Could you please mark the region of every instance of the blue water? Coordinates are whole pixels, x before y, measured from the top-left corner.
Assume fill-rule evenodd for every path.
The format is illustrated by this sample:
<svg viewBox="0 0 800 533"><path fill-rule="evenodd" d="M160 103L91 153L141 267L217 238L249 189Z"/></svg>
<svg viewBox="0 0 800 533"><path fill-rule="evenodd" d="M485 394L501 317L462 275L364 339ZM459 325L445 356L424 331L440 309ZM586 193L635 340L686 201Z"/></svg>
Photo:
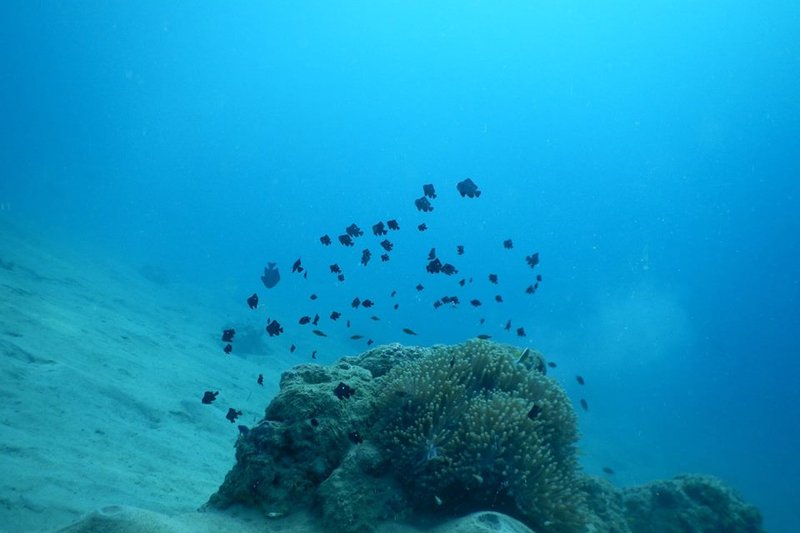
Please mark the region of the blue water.
<svg viewBox="0 0 800 533"><path fill-rule="evenodd" d="M584 466L593 475L610 465L620 486L691 471L716 474L763 510L769 531L794 532L800 517L794 496L800 473L798 365L800 312L800 180L800 5L793 1L616 2L4 2L0 8L0 206L0 215L132 263L155 265L187 283L220 288L229 280L263 294L274 316L286 316L287 335L301 335L294 325L313 291L346 305L354 295L373 297L384 320L358 323L377 342L456 342L486 331L500 340L537 347L560 365L554 372L574 399L587 398L591 411L580 414ZM352 221L364 228L392 217L401 222L391 261L381 265L372 235L373 261L366 269L358 264L361 242L353 250L319 245L320 234L338 235ZM483 300L483 307L433 310L430 297L453 292L456 279L469 275L476 280L464 293ZM425 255L432 246L463 270L450 280L424 273ZM282 267L283 282L267 296L258 278L265 263L274 260ZM424 183L436 184L435 212L417 213L413 205ZM461 199L454 185L470 176L484 192L479 199ZM289 276L288 265L300 255L312 274L306 284ZM486 275L498 272L507 301L496 305ZM503 335L501 327L509 317L526 328L527 338ZM349 280L337 287L326 267L339 260ZM540 272L544 280L533 298L520 291ZM522 258L538 250L542 263L532 272ZM387 295L394 288L400 307L393 315ZM419 331L416 340L398 332L403 326ZM572 377L578 372L587 378L583 390ZM506 238L514 238L514 250L501 249ZM424 220L430 228L425 234L413 228ZM465 256L455 256L455 244L465 245Z"/></svg>

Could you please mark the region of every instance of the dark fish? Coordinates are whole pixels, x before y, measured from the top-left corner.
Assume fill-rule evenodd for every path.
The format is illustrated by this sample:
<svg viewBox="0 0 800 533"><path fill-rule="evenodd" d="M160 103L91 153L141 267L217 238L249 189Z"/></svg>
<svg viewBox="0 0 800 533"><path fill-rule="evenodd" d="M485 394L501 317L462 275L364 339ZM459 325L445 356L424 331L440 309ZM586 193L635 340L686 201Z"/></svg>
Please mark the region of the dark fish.
<svg viewBox="0 0 800 533"><path fill-rule="evenodd" d="M307 279L308 272L307 271L303 273L303 278L306 279Z"/></svg>
<svg viewBox="0 0 800 533"><path fill-rule="evenodd" d="M363 235L363 231L354 223L353 223L346 228L346 233L350 236L354 238L359 237Z"/></svg>
<svg viewBox="0 0 800 533"><path fill-rule="evenodd" d="M479 299L472 299L471 301L470 299L470 304L475 307L478 307L482 305Z"/></svg>
<svg viewBox="0 0 800 533"><path fill-rule="evenodd" d="M421 284L417 284L415 288L416 288L417 291L422 291L424 288L425 287Z"/></svg>
<svg viewBox="0 0 800 533"><path fill-rule="evenodd" d="M436 257L436 250L435 248L431 248L428 255L428 260L430 261L435 259Z"/></svg>
<svg viewBox="0 0 800 533"><path fill-rule="evenodd" d="M293 344L291 344L289 349L291 354L292 353L295 352L296 348L297 347Z"/></svg>
<svg viewBox="0 0 800 533"><path fill-rule="evenodd" d="M393 306L393 309L396 310L399 308L399 304L397 303L396 302Z"/></svg>
<svg viewBox="0 0 800 533"><path fill-rule="evenodd" d="M300 325L304 325L310 323L311 321L311 317L307 316L302 316L298 321Z"/></svg>
<svg viewBox="0 0 800 533"><path fill-rule="evenodd" d="M320 317L319 314L315 314L315 316L313 320L312 319L312 324L315 326L317 326L319 322Z"/></svg>
<svg viewBox="0 0 800 533"><path fill-rule="evenodd" d="M387 221L387 225L389 229L395 231L400 229L398 222L394 219L392 219Z"/></svg>
<svg viewBox="0 0 800 533"><path fill-rule="evenodd" d="M211 392L213 391L205 391L201 401L204 404L210 404L214 402L219 393L219 391Z"/></svg>
<svg viewBox="0 0 800 533"><path fill-rule="evenodd" d="M284 331L280 324L277 320L270 320L268 317L267 327L266 325L266 330L270 337L280 335Z"/></svg>
<svg viewBox="0 0 800 533"><path fill-rule="evenodd" d="M512 249L513 247L513 243L511 239L508 239L503 242L503 245L505 249Z"/></svg>
<svg viewBox="0 0 800 533"><path fill-rule="evenodd" d="M338 236L338 240L342 245L350 247L350 246L354 246L354 242L349 234L343 234Z"/></svg>
<svg viewBox="0 0 800 533"><path fill-rule="evenodd" d="M371 253L368 249L364 249L362 252L361 259L360 261L363 266L367 266L367 265L371 258Z"/></svg>
<svg viewBox="0 0 800 533"><path fill-rule="evenodd" d="M533 285L530 285L526 288L525 293L528 294L534 294L534 293L536 289Z"/></svg>
<svg viewBox="0 0 800 533"><path fill-rule="evenodd" d="M362 302L362 306L366 308L370 308L374 306L374 302L368 299L364 299Z"/></svg>
<svg viewBox="0 0 800 533"><path fill-rule="evenodd" d="M397 293L397 291L396 290L392 290L391 294L390 292L390 297L395 297Z"/></svg>
<svg viewBox="0 0 800 533"><path fill-rule="evenodd" d="M451 302L454 306L459 304L460 302L458 296L451 296Z"/></svg>
<svg viewBox="0 0 800 533"><path fill-rule="evenodd" d="M388 254L384 253L385 254L381 254L380 258L382 262L387 262L390 260L390 256Z"/></svg>
<svg viewBox="0 0 800 533"><path fill-rule="evenodd" d="M511 322L510 318L506 323L504 327L504 328L506 331L510 331L512 322Z"/></svg>
<svg viewBox="0 0 800 533"><path fill-rule="evenodd" d="M316 358L317 350L313 350L311 354L311 358L315 360L316 360Z"/></svg>
<svg viewBox="0 0 800 533"><path fill-rule="evenodd" d="M350 328L351 324L350 320L348 319L346 322L346 327L349 328Z"/></svg>
<svg viewBox="0 0 800 533"><path fill-rule="evenodd" d="M258 305L258 300L259 302L258 295L255 293L248 298L247 299L247 304L250 309L256 309Z"/></svg>
<svg viewBox="0 0 800 533"><path fill-rule="evenodd" d="M349 433L348 432L348 436L349 440L355 444L361 444L363 441L363 437L357 431L353 431Z"/></svg>
<svg viewBox="0 0 800 533"><path fill-rule="evenodd" d="M615 473L615 471L609 467L605 466L602 469L603 472L608 475L614 475Z"/></svg>
<svg viewBox="0 0 800 533"><path fill-rule="evenodd" d="M292 272L302 273L304 269L301 264L301 258L299 258L293 263L292 268Z"/></svg>
<svg viewBox="0 0 800 533"><path fill-rule="evenodd" d="M314 334L321 337L327 337L327 336L323 331L316 329L315 329L311 331Z"/></svg>
<svg viewBox="0 0 800 533"><path fill-rule="evenodd" d="M464 246L462 245L457 245L456 249L457 255L463 255L464 253Z"/></svg>
<svg viewBox="0 0 800 533"><path fill-rule="evenodd" d="M403 328L402 331L407 334L410 335L418 335L414 331L408 328Z"/></svg>
<svg viewBox="0 0 800 533"><path fill-rule="evenodd" d="M343 282L345 278L343 274L342 275L341 273L337 275L337 279L339 282Z"/></svg>
<svg viewBox="0 0 800 533"><path fill-rule="evenodd" d="M459 282L458 281L459 285L463 287L465 285L466 281L467 280L462 278Z"/></svg>
<svg viewBox="0 0 800 533"><path fill-rule="evenodd" d="M330 319L336 321L334 320L338 320L341 316L341 313L337 311L332 311L330 315Z"/></svg>
<svg viewBox="0 0 800 533"><path fill-rule="evenodd" d="M330 236L326 234L326 235L321 236L319 240L325 246L326 246L330 245L332 241L331 240Z"/></svg>
<svg viewBox="0 0 800 533"><path fill-rule="evenodd" d="M319 297L314 293L309 296L309 299L313 301L315 300Z"/></svg>
<svg viewBox="0 0 800 533"><path fill-rule="evenodd" d="M242 411L238 411L230 407L226 415L226 419L228 419L231 423L235 423L237 418L242 415Z"/></svg>
<svg viewBox="0 0 800 533"><path fill-rule="evenodd" d="M576 380L580 386L585 384L585 380L584 379L581 375L577 375L576 378Z"/></svg>
<svg viewBox="0 0 800 533"><path fill-rule="evenodd" d="M384 239L384 240L380 242L381 247L388 252L392 251L394 245L388 239Z"/></svg>
<svg viewBox="0 0 800 533"><path fill-rule="evenodd" d="M243 425L239 425L237 426L240 435L246 435L248 434L250 430L247 426Z"/></svg>
<svg viewBox="0 0 800 533"><path fill-rule="evenodd" d="M503 297L500 295L495 295L495 301L498 303L502 303L503 301Z"/></svg>
<svg viewBox="0 0 800 533"><path fill-rule="evenodd" d="M483 340L487 340L491 338L491 335L485 334L481 334L477 335L477 338Z"/></svg>
<svg viewBox="0 0 800 533"><path fill-rule="evenodd" d="M431 261L430 261L426 267L427 272L434 274L437 273L441 272L442 265L441 261L437 258Z"/></svg>
<svg viewBox="0 0 800 533"><path fill-rule="evenodd" d="M437 197L434 186L433 184L427 184L423 185L423 192L425 196L434 199Z"/></svg>
<svg viewBox="0 0 800 533"><path fill-rule="evenodd" d="M418 225L417 228L420 232L423 232L427 230L428 228L426 224L424 223L422 223Z"/></svg>
<svg viewBox="0 0 800 533"><path fill-rule="evenodd" d="M491 283L493 284L497 284L498 282L498 276L495 274L489 274L488 278Z"/></svg>
<svg viewBox="0 0 800 533"><path fill-rule="evenodd" d="M352 300L351 305L354 308L358 308L361 303L361 302L360 298L356 297Z"/></svg>
<svg viewBox="0 0 800 533"><path fill-rule="evenodd" d="M333 265L332 263L329 267L331 273L338 274L342 272L342 271L339 265L335 263Z"/></svg>
<svg viewBox="0 0 800 533"><path fill-rule="evenodd" d="M517 336L521 337L525 337L526 335L526 331L525 333L524 327L519 327L521 328L517 328L516 332Z"/></svg>
<svg viewBox="0 0 800 533"><path fill-rule="evenodd" d="M356 334L349 337L351 338L349 339L354 340L359 340L363 338L363 336L361 335Z"/></svg>
<svg viewBox="0 0 800 533"><path fill-rule="evenodd" d="M527 414L528 418L532 419L530 420L535 420L541 412L543 410L538 405L534 404L531 408Z"/></svg>
<svg viewBox="0 0 800 533"><path fill-rule="evenodd" d="M311 418L310 421L311 426L313 427L317 427L319 424L319 422L317 418Z"/></svg>
<svg viewBox="0 0 800 533"><path fill-rule="evenodd" d="M375 342L371 339L368 339L366 344L368 345L366 346L369 346L373 344Z"/></svg>
<svg viewBox="0 0 800 533"><path fill-rule="evenodd" d="M448 276L453 274L458 273L458 271L452 264L448 263L444 263L441 268L441 272Z"/></svg>
<svg viewBox="0 0 800 533"><path fill-rule="evenodd" d="M336 397L341 400L348 399L356 393L356 389L352 388L348 385L341 381L335 388L333 392Z"/></svg>
<svg viewBox="0 0 800 533"><path fill-rule="evenodd" d="M379 236L386 235L387 231L383 222L378 222L372 226L372 231L375 236Z"/></svg>
<svg viewBox="0 0 800 533"><path fill-rule="evenodd" d="M440 298L441 303L444 304L451 303L452 299L451 297L446 295Z"/></svg>
<svg viewBox="0 0 800 533"><path fill-rule="evenodd" d="M229 343L225 345L223 349L224 353L229 354L232 352L232 345Z"/></svg>
<svg viewBox="0 0 800 533"><path fill-rule="evenodd" d="M457 189L461 196L461 197L465 197L474 198L481 196L481 192L478 188L476 184L469 178L468 178L458 183L457 184Z"/></svg>
<svg viewBox="0 0 800 533"><path fill-rule="evenodd" d="M433 306L436 310L437 309L442 306L442 302L439 300L437 300L433 302Z"/></svg>
<svg viewBox="0 0 800 533"><path fill-rule="evenodd" d="M423 196L414 201L416 207L418 211L426 212L430 212L434 210L434 209L427 197Z"/></svg>
<svg viewBox="0 0 800 533"><path fill-rule="evenodd" d="M230 328L232 329L227 329L223 330L222 338L222 342L224 342L228 343L233 341L235 334L235 329Z"/></svg>
<svg viewBox="0 0 800 533"><path fill-rule="evenodd" d="M261 277L262 282L266 288L273 288L280 280L280 276L278 268L276 268L276 263L272 262L269 262L267 267L264 268L264 273Z"/></svg>
<svg viewBox="0 0 800 533"><path fill-rule="evenodd" d="M542 277L541 274L538 274L536 277L537 284L542 281Z"/></svg>
<svg viewBox="0 0 800 533"><path fill-rule="evenodd" d="M537 265L539 264L539 256L538 252L526 257L526 261L531 268L533 268Z"/></svg>
<svg viewBox="0 0 800 533"><path fill-rule="evenodd" d="M263 386L263 374L259 374L257 380L257 384Z"/></svg>
<svg viewBox="0 0 800 533"><path fill-rule="evenodd" d="M374 315L373 314L370 318L371 320L376 321L380 321L380 318L378 316Z"/></svg>
<svg viewBox="0 0 800 533"><path fill-rule="evenodd" d="M588 403L584 398L580 399L580 404L584 411L588 411L589 410Z"/></svg>
<svg viewBox="0 0 800 533"><path fill-rule="evenodd" d="M557 366L556 362L550 361L548 363L547 361L547 366L551 368L556 368Z"/></svg>

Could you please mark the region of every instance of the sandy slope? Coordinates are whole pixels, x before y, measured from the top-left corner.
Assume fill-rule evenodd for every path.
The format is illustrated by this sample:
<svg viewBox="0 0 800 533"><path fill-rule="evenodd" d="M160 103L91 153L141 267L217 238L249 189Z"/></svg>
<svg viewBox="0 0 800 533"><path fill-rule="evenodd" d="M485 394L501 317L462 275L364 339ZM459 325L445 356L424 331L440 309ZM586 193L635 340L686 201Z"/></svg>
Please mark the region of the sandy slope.
<svg viewBox="0 0 800 533"><path fill-rule="evenodd" d="M65 525L91 510L109 505L129 505L167 513L190 512L205 502L233 463L233 446L238 430L223 417L230 405L246 412L247 424L258 418L276 389L280 370L290 365L273 357L227 357L220 350L219 335L222 324L220 314L195 303L203 301L203 295L185 287L162 286L147 280L132 269L79 255L54 243L44 243L0 222L0 467L0 530L6 532L39 531ZM211 407L198 401L205 389L221 390L219 400ZM254 383L259 371L266 375L264 388Z"/></svg>

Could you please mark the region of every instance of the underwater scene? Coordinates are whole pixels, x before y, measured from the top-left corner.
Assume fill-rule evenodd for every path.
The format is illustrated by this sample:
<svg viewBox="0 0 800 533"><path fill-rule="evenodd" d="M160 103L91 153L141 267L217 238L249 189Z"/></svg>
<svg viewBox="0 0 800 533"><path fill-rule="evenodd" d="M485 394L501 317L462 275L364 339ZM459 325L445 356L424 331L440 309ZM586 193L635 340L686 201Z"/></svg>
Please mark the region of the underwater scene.
<svg viewBox="0 0 800 533"><path fill-rule="evenodd" d="M797 485L800 475L800 5L795 2L479 1L11 1L0 4L0 136L0 533L286 532L789 533L800 531Z"/></svg>

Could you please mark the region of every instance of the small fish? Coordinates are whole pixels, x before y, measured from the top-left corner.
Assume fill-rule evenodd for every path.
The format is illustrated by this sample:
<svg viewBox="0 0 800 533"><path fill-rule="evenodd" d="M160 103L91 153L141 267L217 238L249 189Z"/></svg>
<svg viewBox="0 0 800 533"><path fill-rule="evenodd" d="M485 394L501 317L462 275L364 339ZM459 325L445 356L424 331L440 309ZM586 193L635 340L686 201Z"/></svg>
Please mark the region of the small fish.
<svg viewBox="0 0 800 533"><path fill-rule="evenodd" d="M333 264L332 263L329 267L331 273L338 274L342 272L340 266L336 263Z"/></svg>
<svg viewBox="0 0 800 533"><path fill-rule="evenodd" d="M385 254L381 254L380 258L382 262L387 262L391 259L390 258L389 254L383 253Z"/></svg>
<svg viewBox="0 0 800 533"><path fill-rule="evenodd" d="M263 386L263 374L259 374L257 380L257 384Z"/></svg>
<svg viewBox="0 0 800 533"><path fill-rule="evenodd" d="M248 434L250 430L247 426L243 425L238 425L237 428L239 432L240 435L246 435Z"/></svg>
<svg viewBox="0 0 800 533"><path fill-rule="evenodd" d="M461 197L465 197L474 198L480 197L481 193L476 184L469 178L457 183L457 189L461 196Z"/></svg>
<svg viewBox="0 0 800 533"><path fill-rule="evenodd" d="M317 350L313 350L311 354L311 358L314 360L316 360L317 359L316 354L317 354Z"/></svg>
<svg viewBox="0 0 800 533"><path fill-rule="evenodd" d="M274 262L269 262L266 268L264 268L264 272L261 278L262 282L266 288L272 288L276 286L280 279L280 275L279 270Z"/></svg>
<svg viewBox="0 0 800 533"><path fill-rule="evenodd" d="M418 231L423 232L427 230L428 228L426 224L424 223L422 223L417 226Z"/></svg>
<svg viewBox="0 0 800 533"><path fill-rule="evenodd" d="M435 258L426 265L426 271L430 273L435 274L441 272L442 265L441 261L437 258Z"/></svg>
<svg viewBox="0 0 800 533"><path fill-rule="evenodd" d="M366 346L369 346L373 344L375 342L371 339L368 339L366 344L368 345Z"/></svg>
<svg viewBox="0 0 800 533"><path fill-rule="evenodd" d="M225 345L223 349L224 353L229 354L232 352L232 345L229 343Z"/></svg>
<svg viewBox="0 0 800 533"><path fill-rule="evenodd" d="M533 268L537 265L539 264L539 256L538 252L526 257L526 261L531 268Z"/></svg>
<svg viewBox="0 0 800 533"><path fill-rule="evenodd" d="M346 322L346 327L349 328L350 328L351 324L350 320L348 319Z"/></svg>
<svg viewBox="0 0 800 533"><path fill-rule="evenodd" d="M232 329L227 329L223 330L222 341L228 343L233 341L235 334L235 329L230 328Z"/></svg>
<svg viewBox="0 0 800 533"><path fill-rule="evenodd" d="M332 242L330 236L326 234L326 235L321 236L319 240L324 246L329 246L331 243Z"/></svg>
<svg viewBox="0 0 800 533"><path fill-rule="evenodd" d="M308 297L313 301L316 300L318 298L317 294L313 293Z"/></svg>
<svg viewBox="0 0 800 533"><path fill-rule="evenodd" d="M505 249L512 249L513 247L513 243L511 239L508 239L503 242L503 245Z"/></svg>
<svg viewBox="0 0 800 533"><path fill-rule="evenodd" d="M348 432L348 436L349 440L355 444L360 444L363 442L363 438L357 431L353 431L349 433Z"/></svg>
<svg viewBox="0 0 800 533"><path fill-rule="evenodd" d="M416 287L415 287L418 292L423 290L424 288L425 287L421 284L417 284Z"/></svg>
<svg viewBox="0 0 800 533"><path fill-rule="evenodd" d="M350 235L346 234L338 235L338 239L341 244L347 247L349 247L354 246L354 242Z"/></svg>
<svg viewBox="0 0 800 533"><path fill-rule="evenodd" d="M427 256L429 261L430 261L436 258L436 250L435 248L431 248Z"/></svg>
<svg viewBox="0 0 800 533"><path fill-rule="evenodd" d="M289 349L290 351L290 353L294 353L296 350L296 346L293 344L291 344Z"/></svg>
<svg viewBox="0 0 800 533"><path fill-rule="evenodd" d="M335 321L339 319L341 317L341 313L337 311L332 311L330 315L330 319Z"/></svg>
<svg viewBox="0 0 800 533"><path fill-rule="evenodd" d="M256 309L258 306L259 298L258 300L258 295L255 293L248 298L247 299L247 304L250 309Z"/></svg>
<svg viewBox="0 0 800 533"><path fill-rule="evenodd" d="M478 339L485 340L491 339L491 335L485 334L481 334L477 335L477 337Z"/></svg>
<svg viewBox="0 0 800 533"><path fill-rule="evenodd" d="M312 324L315 326L317 326L319 322L320 317L319 314L315 314L315 316L313 320L312 319Z"/></svg>
<svg viewBox="0 0 800 533"><path fill-rule="evenodd" d="M498 276L495 274L489 274L488 278L491 284L496 284L498 283Z"/></svg>
<svg viewBox="0 0 800 533"><path fill-rule="evenodd" d="M509 319L506 323L504 327L504 328L506 331L510 331L512 323L513 322Z"/></svg>
<svg viewBox="0 0 800 533"><path fill-rule="evenodd" d="M341 382L334 388L333 393L339 400L348 399L356 393L356 389L352 388L348 385L343 382Z"/></svg>
<svg viewBox="0 0 800 533"><path fill-rule="evenodd" d="M441 506L443 503L443 501L439 496L435 495L434 496L434 501L437 506Z"/></svg>
<svg viewBox="0 0 800 533"><path fill-rule="evenodd" d="M500 295L495 295L495 301L498 303L503 303L503 297Z"/></svg>
<svg viewBox="0 0 800 533"><path fill-rule="evenodd" d="M436 310L437 309L443 305L441 301L439 300L437 300L433 302L433 306Z"/></svg>
<svg viewBox="0 0 800 533"><path fill-rule="evenodd" d="M212 404L216 399L219 393L219 391L211 392L213 391L205 391L201 401L204 404Z"/></svg>
<svg viewBox="0 0 800 533"><path fill-rule="evenodd" d="M479 483L477 484L482 484L484 480L479 474L472 474L473 478Z"/></svg>
<svg viewBox="0 0 800 533"><path fill-rule="evenodd" d="M430 212L434 210L434 208L426 196L422 196L414 201L415 206L418 211L425 212Z"/></svg>
<svg viewBox="0 0 800 533"><path fill-rule="evenodd" d="M266 330L270 337L280 335L284 331L280 324L277 320L271 320L268 318Z"/></svg>
<svg viewBox="0 0 800 533"><path fill-rule="evenodd" d="M483 325L485 322L485 318L481 317L479 321L480 325Z"/></svg>
<svg viewBox="0 0 800 533"><path fill-rule="evenodd" d="M452 299L452 297L446 295L442 297L441 298L440 300L442 304L446 304L451 303Z"/></svg>
<svg viewBox="0 0 800 533"><path fill-rule="evenodd" d="M482 305L479 299L472 299L471 301L470 299L470 304L475 307L478 307Z"/></svg>
<svg viewBox="0 0 800 533"><path fill-rule="evenodd" d="M343 282L345 278L343 274L342 275L341 273L337 275L337 278L339 282Z"/></svg>
<svg viewBox="0 0 800 533"><path fill-rule="evenodd" d="M580 386L585 384L585 380L584 379L581 375L577 375L576 378L576 380Z"/></svg>
<svg viewBox="0 0 800 533"><path fill-rule="evenodd" d="M458 296L452 296L450 297L452 305L454 306L458 305L460 302Z"/></svg>
<svg viewBox="0 0 800 533"><path fill-rule="evenodd" d="M400 227L398 223L395 219L392 219L387 221L387 225L390 230L396 231L400 229Z"/></svg>
<svg viewBox="0 0 800 533"><path fill-rule="evenodd" d="M396 290L392 290L391 294L390 292L390 297L395 297L397 293L397 291Z"/></svg>
<svg viewBox="0 0 800 533"><path fill-rule="evenodd" d="M530 352L531 352L530 348L526 347L521 353L516 362L514 364L518 366L523 364L527 361L530 356Z"/></svg>
<svg viewBox="0 0 800 533"><path fill-rule="evenodd" d="M462 245L457 245L456 250L457 255L463 255L464 253L464 246Z"/></svg>
<svg viewBox="0 0 800 533"><path fill-rule="evenodd" d="M302 316L298 321L300 325L303 325L307 324L311 322L311 318L308 316Z"/></svg>
<svg viewBox="0 0 800 533"><path fill-rule="evenodd" d="M527 414L528 418L532 419L530 420L535 420L541 412L542 411L541 407L535 404L531 407L531 408Z"/></svg>
<svg viewBox="0 0 800 533"><path fill-rule="evenodd" d="M393 309L396 310L399 308L399 304L397 303L396 302L393 306Z"/></svg>
<svg viewBox="0 0 800 533"><path fill-rule="evenodd" d="M301 258L299 258L293 263L291 271L293 272L302 273L304 269L301 264Z"/></svg>
<svg viewBox="0 0 800 533"><path fill-rule="evenodd" d="M363 338L363 336L358 334L357 334L350 336L350 339L353 340L359 340Z"/></svg>
<svg viewBox="0 0 800 533"><path fill-rule="evenodd" d="M230 407L226 415L226 419L228 419L231 423L235 423L237 418L242 415L242 411L238 411Z"/></svg>
<svg viewBox="0 0 800 533"><path fill-rule="evenodd" d="M580 404L584 411L588 411L589 410L588 403L584 398L580 399Z"/></svg>
<svg viewBox="0 0 800 533"><path fill-rule="evenodd" d="M312 427L317 427L319 424L319 422L317 418L311 418L310 421L309 421Z"/></svg>
<svg viewBox="0 0 800 533"><path fill-rule="evenodd" d="M518 327L516 331L517 336L521 337L525 337L526 335L526 333L524 327Z"/></svg>
<svg viewBox="0 0 800 533"><path fill-rule="evenodd" d="M372 231L375 236L379 236L386 235L387 231L383 222L378 222L372 226Z"/></svg>
<svg viewBox="0 0 800 533"><path fill-rule="evenodd" d="M363 231L354 223L353 223L346 228L346 234L354 238L359 237L363 235Z"/></svg>
<svg viewBox="0 0 800 533"><path fill-rule="evenodd" d="M458 282L461 287L465 286L466 281L467 280L463 278Z"/></svg>
<svg viewBox="0 0 800 533"><path fill-rule="evenodd" d="M548 367L552 368L556 368L557 366L557 364L556 363L552 361L548 361L547 364Z"/></svg>
<svg viewBox="0 0 800 533"><path fill-rule="evenodd" d="M378 316L374 315L373 315L369 318L374 321L379 321L381 320Z"/></svg>
<svg viewBox="0 0 800 533"><path fill-rule="evenodd" d="M539 282L543 281L542 280L542 278L541 274L538 274L536 277L536 281Z"/></svg>
<svg viewBox="0 0 800 533"><path fill-rule="evenodd" d="M608 475L614 475L615 473L615 472L612 468L605 466L602 469L603 472Z"/></svg>
<svg viewBox="0 0 800 533"><path fill-rule="evenodd" d="M327 337L327 333L326 335L323 331L316 329L312 330L312 332L314 335L322 337Z"/></svg>
<svg viewBox="0 0 800 533"><path fill-rule="evenodd" d="M534 293L536 289L533 285L530 285L526 288L525 293L528 294L534 294Z"/></svg>
<svg viewBox="0 0 800 533"><path fill-rule="evenodd" d="M374 306L374 303L369 299L364 299L361 304L362 306L366 308L370 308Z"/></svg>
<svg viewBox="0 0 800 533"><path fill-rule="evenodd" d="M390 252L392 251L394 245L387 239L385 239L379 243L381 246L385 251Z"/></svg>
<svg viewBox="0 0 800 533"><path fill-rule="evenodd" d="M351 307L356 308L358 308L361 303L361 302L360 298L356 297L352 300L351 305Z"/></svg>
<svg viewBox="0 0 800 533"><path fill-rule="evenodd" d="M402 331L407 334L410 335L417 335L417 333L412 330L408 328L403 328Z"/></svg>
<svg viewBox="0 0 800 533"><path fill-rule="evenodd" d="M363 266L367 266L371 258L371 252L367 249L363 249L360 262Z"/></svg>
<svg viewBox="0 0 800 533"><path fill-rule="evenodd" d="M451 275L458 273L458 270L452 264L448 263L444 263L441 268L441 272L448 276Z"/></svg>

